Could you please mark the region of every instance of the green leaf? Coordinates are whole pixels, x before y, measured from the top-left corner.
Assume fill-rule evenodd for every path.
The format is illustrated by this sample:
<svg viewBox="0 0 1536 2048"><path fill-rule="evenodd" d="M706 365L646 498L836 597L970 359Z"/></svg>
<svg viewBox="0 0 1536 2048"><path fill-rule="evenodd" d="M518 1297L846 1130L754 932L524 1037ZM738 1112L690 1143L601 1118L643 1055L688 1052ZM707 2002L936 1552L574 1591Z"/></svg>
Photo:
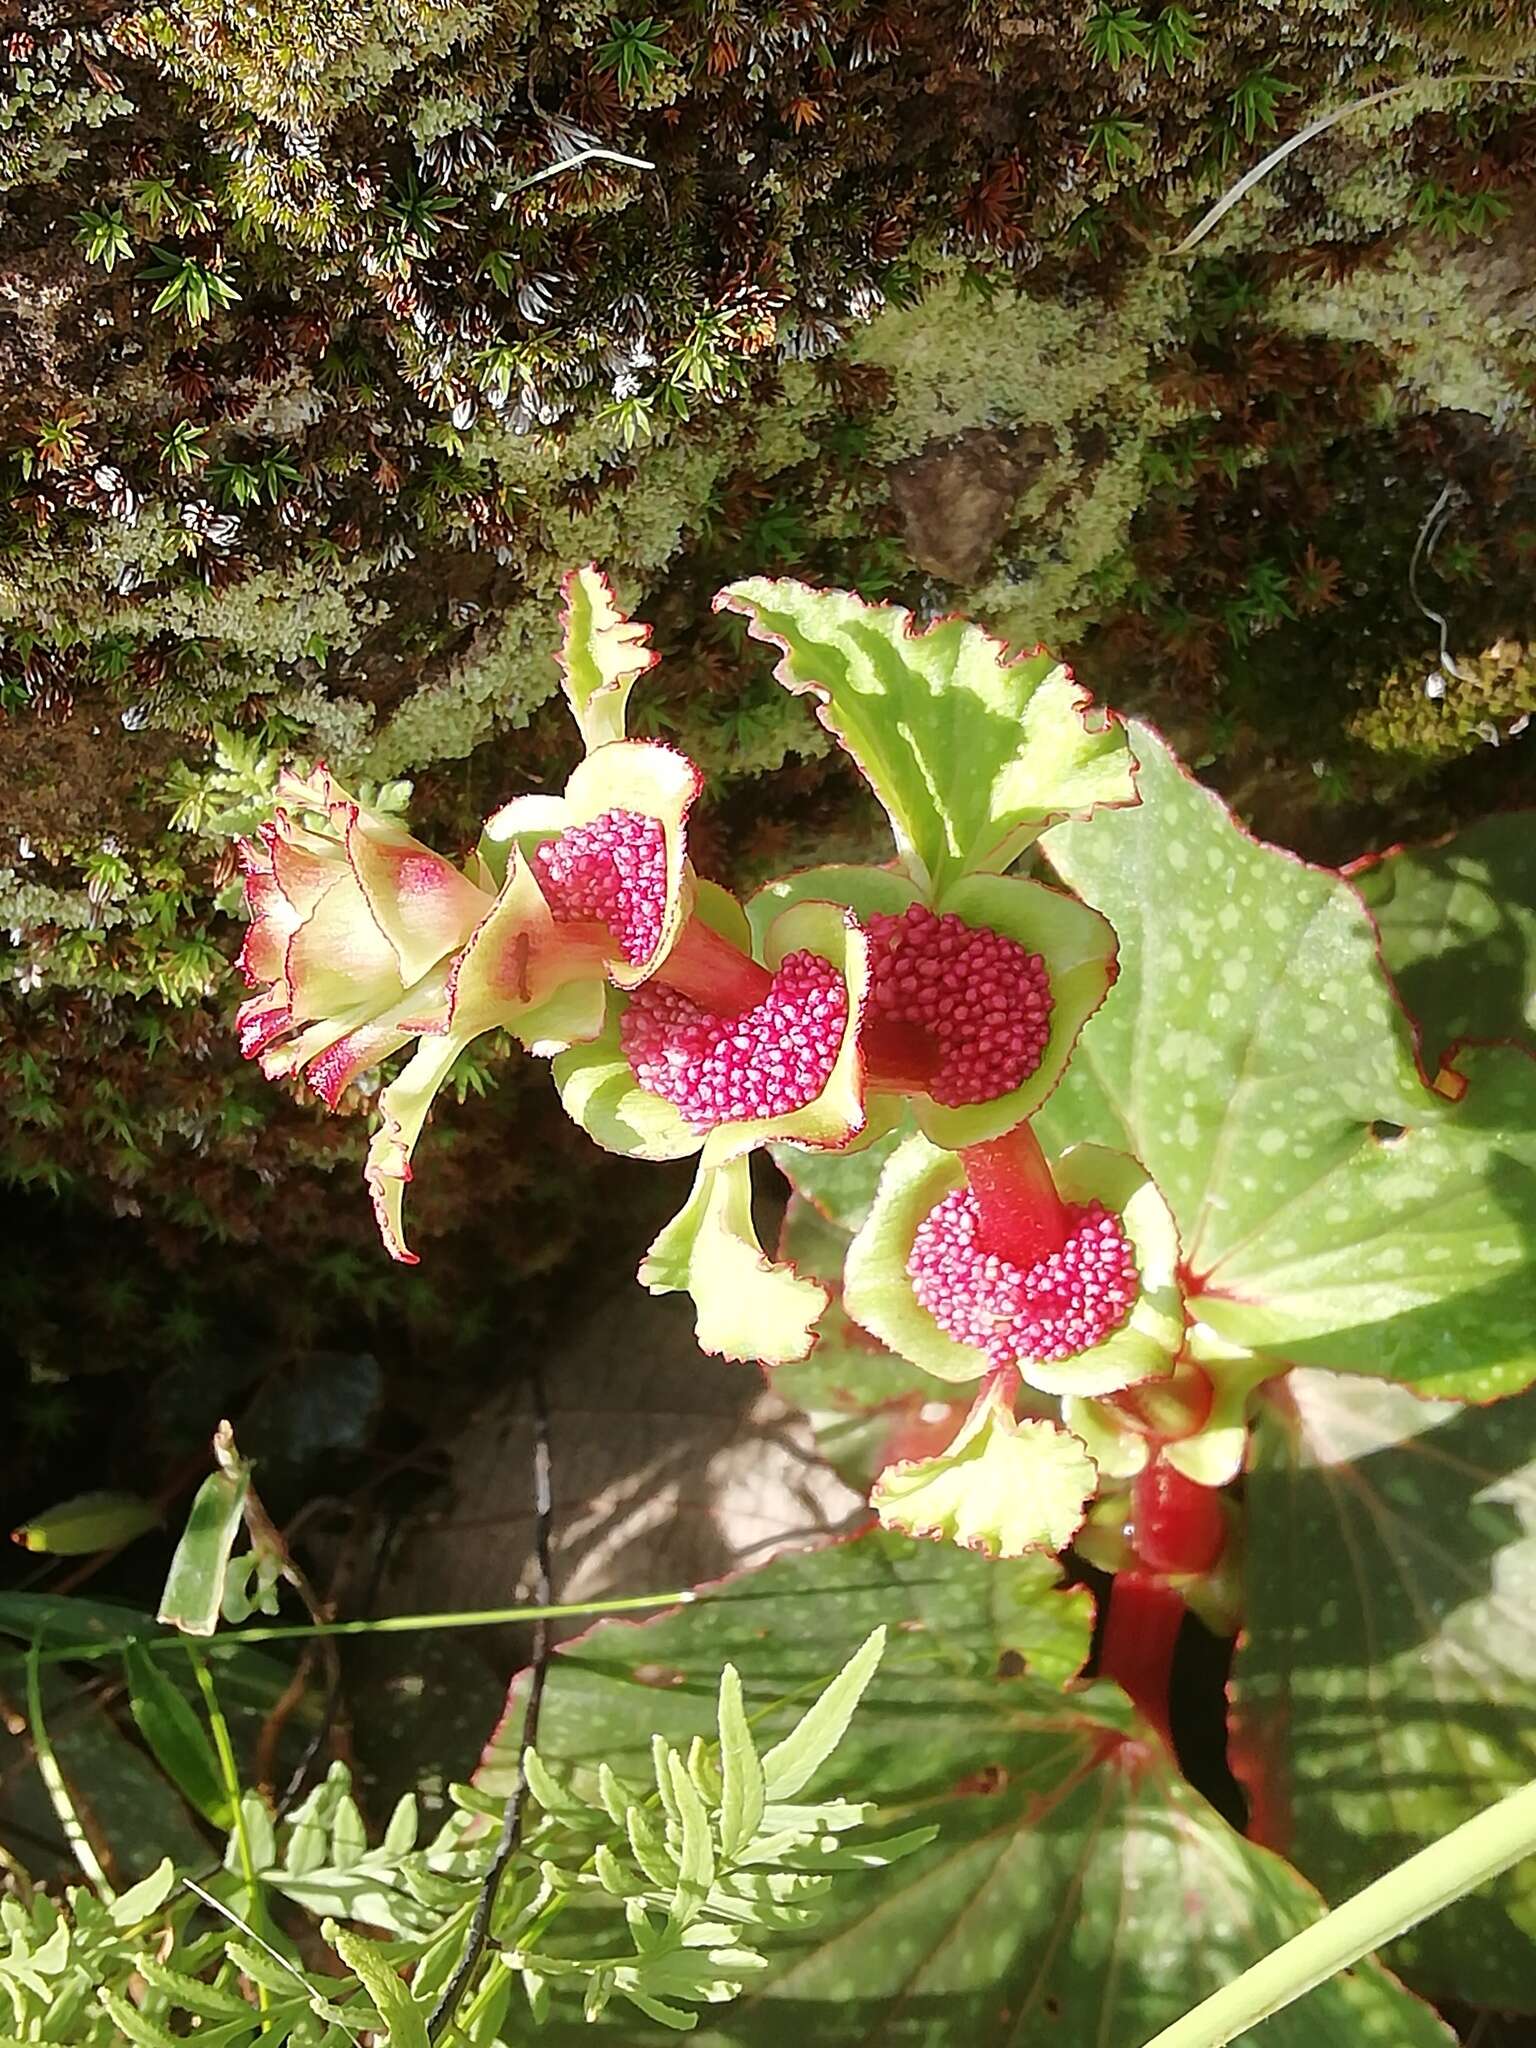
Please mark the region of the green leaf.
<svg viewBox="0 0 1536 2048"><path fill-rule="evenodd" d="M620 610L607 576L591 564L569 573L562 583L564 640L557 659L563 672L563 687L589 752L601 745L625 739L627 702L634 683L660 659L650 645L650 626L628 620Z"/></svg>
<svg viewBox="0 0 1536 2048"><path fill-rule="evenodd" d="M1426 1056L1432 1067L1453 1043L1468 1036L1508 1039L1536 1052L1536 813L1519 812L1494 815L1432 847L1400 849L1348 871L1379 925L1384 958L1424 1036Z"/></svg>
<svg viewBox="0 0 1536 2048"><path fill-rule="evenodd" d="M84 1555L99 1551L120 1548L159 1524L159 1510L140 1496L127 1492L95 1491L73 1497L12 1531L12 1540L28 1550L63 1556Z"/></svg>
<svg viewBox="0 0 1536 2048"><path fill-rule="evenodd" d="M886 1642L885 1626L876 1627L800 1720L794 1729L762 1758L766 1797L774 1802L790 1799L801 1790L840 1745L855 1711L882 1659Z"/></svg>
<svg viewBox="0 0 1536 2048"><path fill-rule="evenodd" d="M632 1852L641 1871L660 1889L671 1891L678 1881L678 1866L669 1856L657 1829L640 1806L632 1806L625 1815L625 1826Z"/></svg>
<svg viewBox="0 0 1536 2048"><path fill-rule="evenodd" d="M870 606L849 593L815 590L794 581L752 578L722 590L715 605L745 615L751 633L784 651L775 674L785 688L817 696L821 721L849 751L885 809L913 880L938 892L971 871L1002 872L1051 820L1133 800L1130 755L1122 729L1108 714L1094 712L1067 670L1042 651L1009 660L1007 648L976 626L953 618L916 632L912 615L899 606Z"/></svg>
<svg viewBox="0 0 1536 2048"><path fill-rule="evenodd" d="M272 1869L276 1861L276 1838L271 1816L260 1794L252 1788L241 1792L239 1804L242 1827L252 1866L256 1872L263 1873ZM226 1845L225 1864L232 1871L242 1870L243 1860L236 1836L232 1833Z"/></svg>
<svg viewBox="0 0 1536 2048"><path fill-rule="evenodd" d="M697 1311L696 1338L702 1351L732 1359L778 1364L806 1357L814 1343L813 1328L828 1299L826 1289L765 1257L752 1219L750 1165L747 1155L738 1155L719 1167L700 1165L687 1205L656 1237L639 1269L638 1279L654 1294L683 1291L691 1295Z"/></svg>
<svg viewBox="0 0 1536 2048"><path fill-rule="evenodd" d="M346 1794L338 1801L332 1823L332 1861L338 1870L348 1870L359 1861L367 1850L367 1837L359 1808L350 1794Z"/></svg>
<svg viewBox="0 0 1536 2048"><path fill-rule="evenodd" d="M715 1866L708 1811L683 1762L674 1750L667 1753L673 1799L678 1809L680 1836L678 1880L669 1909L673 1927L683 1929L696 1919L714 1882Z"/></svg>
<svg viewBox="0 0 1536 2048"><path fill-rule="evenodd" d="M727 1662L722 1671L718 1705L718 1721L722 1786L719 1822L721 1853L728 1862L753 1839L761 1822L766 1798L764 1773L744 1710L741 1680L735 1667Z"/></svg>
<svg viewBox="0 0 1536 2048"><path fill-rule="evenodd" d="M1031 1550L1064 1551L1083 1523L1085 1508L1097 1489L1098 1474L1082 1443L1066 1430L1046 1420L1016 1420L1011 1406L994 1385L979 1396L962 1430L946 1450L933 1457L886 1465L877 1477L870 1502L883 1526L911 1535L946 1540L989 1555L1016 1558Z"/></svg>
<svg viewBox="0 0 1536 2048"><path fill-rule="evenodd" d="M176 1870L171 1858L167 1856L146 1876L120 1894L111 1904L109 1911L113 1924L120 1928L130 1928L155 1914L170 1896L177 1883Z"/></svg>
<svg viewBox="0 0 1536 2048"><path fill-rule="evenodd" d="M241 1526L244 1503L249 1484L249 1466L242 1461L233 1472L221 1469L210 1475L199 1488L171 1563L157 1618L187 1633L205 1637L213 1634L218 1625L229 1558Z"/></svg>
<svg viewBox="0 0 1536 2048"><path fill-rule="evenodd" d="M635 1628L602 1623L554 1660L541 1719L541 1745L552 1762L581 1770L602 1754L628 1776L644 1772L644 1737L655 1727L677 1748L712 1726L716 1673L726 1656L742 1671L748 1710L781 1730L791 1698L823 1683L858 1636L884 1624L889 1643L837 1755L838 1776L912 1827L937 1822L938 1839L891 1867L838 1872L813 1924L776 1929L766 1970L723 2013L705 2013L699 2037L712 2048L902 2048L965 2048L1012 2041L1019 2048L1139 2048L1162 2026L1319 1914L1317 1895L1278 1857L1242 1839L1193 1791L1112 1685L1060 1685L1089 1650L1090 1604L1040 1558L1003 1563L878 1532L739 1575L686 1607ZM1264 2029L1265 2048L1451 2048L1447 2030L1374 1964L1320 1987ZM545 2033L553 2048L591 2038L591 2029L557 2003ZM626 2011L599 2023L629 2048L663 2039ZM1031 1664L1034 1643L1046 1643L1049 1671ZM677 1681L658 1688L658 1667Z"/></svg>
<svg viewBox="0 0 1536 2048"><path fill-rule="evenodd" d="M869 1146L853 1152L814 1152L778 1144L770 1148L775 1163L791 1184L821 1216L847 1234L857 1230L870 1212L884 1166L911 1125L905 1125L886 1133Z"/></svg>
<svg viewBox="0 0 1536 2048"><path fill-rule="evenodd" d="M96 1995L101 2005L109 2015L121 2038L133 2044L135 2048L180 2048L178 2037L145 2016L135 2005L108 1987L97 1987Z"/></svg>
<svg viewBox="0 0 1536 2048"><path fill-rule="evenodd" d="M35 1640L43 1654L74 1645L90 1646L134 1634L152 1636L159 1634L154 1619L141 1609L116 1602L91 1600L87 1596L0 1591L0 1632L30 1643ZM166 1643L177 1640L172 1636L164 1636Z"/></svg>
<svg viewBox="0 0 1536 2048"><path fill-rule="evenodd" d="M135 1961L136 1970L154 1990L185 2012L214 2020L239 2020L253 2030L260 2025L259 2014L244 1999L181 1971L170 1968L147 1956L141 1955ZM199 2029L195 2037L201 2041L207 2030Z"/></svg>
<svg viewBox="0 0 1536 2048"><path fill-rule="evenodd" d="M1393 1386L1298 1370L1261 1405L1247 1490L1247 1613L1234 1676L1235 1760L1251 1791L1255 1830L1278 1842L1335 1904L1530 1778L1536 1709L1536 1613L1523 1592L1536 1572L1536 1394L1482 1408L1423 1401ZM1479 2004L1536 2009L1536 1865L1528 1861L1423 1924L1392 1949L1393 1963L1433 1997L1464 1996L1474 1985Z"/></svg>
<svg viewBox="0 0 1536 2048"><path fill-rule="evenodd" d="M387 2029L390 2048L429 2048L425 2009L416 2005L408 1989L377 1945L329 1920L323 1925L324 1938L335 1948L349 1968L355 1973Z"/></svg>
<svg viewBox="0 0 1536 2048"><path fill-rule="evenodd" d="M418 1802L415 1793L404 1793L397 1801L386 1826L381 1847L391 1857L398 1857L410 1852L416 1845L419 1826Z"/></svg>
<svg viewBox="0 0 1536 2048"><path fill-rule="evenodd" d="M1190 1312L1223 1338L1272 1359L1389 1376L1424 1390L1483 1400L1514 1391L1536 1378L1536 1272L1524 1255L1536 1226L1536 1064L1515 1049L1476 1052L1458 1062L1471 1084L1456 1106L1423 1085L1407 1021L1379 964L1375 926L1348 882L1247 837L1217 798L1188 779L1160 740L1136 725L1140 806L1052 831L1045 848L1059 872L1112 920L1120 939L1120 980L1084 1032L1072 1069L1038 1120L1043 1140L1095 1137L1134 1153L1150 1171L1179 1226Z"/></svg>
<svg viewBox="0 0 1536 2048"><path fill-rule="evenodd" d="M167 1677L156 1659L132 1642L122 1652L130 1707L136 1725L161 1767L190 1803L214 1826L224 1831L233 1823L230 1805L213 1745L199 1717L179 1688Z"/></svg>

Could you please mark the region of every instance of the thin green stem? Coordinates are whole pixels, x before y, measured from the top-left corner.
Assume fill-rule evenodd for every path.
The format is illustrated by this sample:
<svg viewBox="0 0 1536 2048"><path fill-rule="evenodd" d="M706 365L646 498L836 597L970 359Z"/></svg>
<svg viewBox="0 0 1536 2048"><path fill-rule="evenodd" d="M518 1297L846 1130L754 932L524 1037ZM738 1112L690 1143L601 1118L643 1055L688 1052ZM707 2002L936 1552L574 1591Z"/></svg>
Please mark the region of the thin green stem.
<svg viewBox="0 0 1536 2048"><path fill-rule="evenodd" d="M242 1790L232 1742L205 1655L188 1644L186 1648L203 1700L232 1817L232 1825L243 1876L250 1902L252 1922L261 1920L261 1891L246 1825ZM270 2003L266 1986L257 1983L259 2009L265 2014Z"/></svg>
<svg viewBox="0 0 1536 2048"><path fill-rule="evenodd" d="M1222 2048L1321 1984L1536 1851L1536 1785L1533 1781L1413 1856L1286 1943L1146 2044L1146 2048Z"/></svg>
<svg viewBox="0 0 1536 2048"><path fill-rule="evenodd" d="M109 1903L117 1897L82 1823L46 1729L41 1693L39 1648L35 1637L26 1657L27 1715L35 1760L50 1801L71 1850L83 1873L103 1898Z"/></svg>
<svg viewBox="0 0 1536 2048"><path fill-rule="evenodd" d="M221 1654L242 1645L360 1635L376 1635L497 1626L528 1620L601 1615L693 1603L697 1596L694 1588L683 1588L645 1595L571 1603L384 1617L378 1619L280 1625L229 1630L206 1643L209 1654ZM88 1660L117 1655L131 1644L149 1653L172 1649L186 1642L180 1634L160 1637L122 1636L55 1646L38 1654L40 1664ZM0 1668L22 1659L0 1657Z"/></svg>

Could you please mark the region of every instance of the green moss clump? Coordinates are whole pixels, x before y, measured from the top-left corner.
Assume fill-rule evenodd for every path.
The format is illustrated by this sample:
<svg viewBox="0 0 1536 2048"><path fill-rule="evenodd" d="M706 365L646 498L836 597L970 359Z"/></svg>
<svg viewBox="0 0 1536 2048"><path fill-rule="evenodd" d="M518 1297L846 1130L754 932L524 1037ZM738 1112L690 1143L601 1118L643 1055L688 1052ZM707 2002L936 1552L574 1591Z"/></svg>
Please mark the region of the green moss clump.
<svg viewBox="0 0 1536 2048"><path fill-rule="evenodd" d="M1536 709L1536 647L1514 641L1499 641L1476 655L1455 654L1448 665L1435 664L1424 671L1393 674L1381 684L1374 703L1351 722L1352 734L1382 759L1387 775L1422 773L1426 767L1457 759L1482 746L1495 746L1520 738Z"/></svg>

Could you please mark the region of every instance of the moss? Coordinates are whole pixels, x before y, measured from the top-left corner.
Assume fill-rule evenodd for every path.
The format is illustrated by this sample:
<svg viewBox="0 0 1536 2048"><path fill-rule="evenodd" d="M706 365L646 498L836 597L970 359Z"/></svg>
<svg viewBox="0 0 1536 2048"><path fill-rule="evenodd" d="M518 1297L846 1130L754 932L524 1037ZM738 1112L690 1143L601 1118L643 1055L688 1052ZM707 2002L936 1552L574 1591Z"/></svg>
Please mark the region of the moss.
<svg viewBox="0 0 1536 2048"><path fill-rule="evenodd" d="M1295 332L1391 347L1401 373L1402 391L1397 402L1422 409L1464 411L1506 422L1517 412L1530 412L1531 401L1522 378L1522 366L1536 365L1536 346L1529 327L1479 303L1473 287L1480 267L1477 254L1454 255L1423 234L1391 253L1381 265L1360 269L1347 278L1307 287L1291 284L1277 290L1270 304L1277 322Z"/></svg>
<svg viewBox="0 0 1536 2048"><path fill-rule="evenodd" d="M878 453L891 461L920 450L932 441L980 427L1040 422L1065 434L1089 413L1119 421L1137 413L1153 361L1176 327L1188 304L1187 281L1180 268L1165 262L1146 263L1120 283L1111 301L1082 291L1058 299L1029 291L980 299L953 283L928 295L919 308L883 313L851 346L855 361L879 365L893 375L893 397L875 427Z"/></svg>
<svg viewBox="0 0 1536 2048"><path fill-rule="evenodd" d="M392 777L410 766L463 757L502 726L519 727L559 684L552 656L558 633L554 606L546 601L518 604L483 630L445 678L415 693L367 746L359 761L364 772L378 778Z"/></svg>
<svg viewBox="0 0 1536 2048"><path fill-rule="evenodd" d="M329 127L358 99L485 28L491 7L457 0L255 0L172 0L172 4L152 9L135 26L135 39L155 49L169 74L204 93L216 105L236 118L251 115L289 131Z"/></svg>
<svg viewBox="0 0 1536 2048"><path fill-rule="evenodd" d="M1517 641L1500 641L1476 655L1454 655L1449 669L1439 666L1393 674L1381 685L1375 702L1352 721L1352 734L1383 759L1383 776L1421 774L1425 766L1457 759L1481 747L1517 740L1536 711L1536 648Z"/></svg>

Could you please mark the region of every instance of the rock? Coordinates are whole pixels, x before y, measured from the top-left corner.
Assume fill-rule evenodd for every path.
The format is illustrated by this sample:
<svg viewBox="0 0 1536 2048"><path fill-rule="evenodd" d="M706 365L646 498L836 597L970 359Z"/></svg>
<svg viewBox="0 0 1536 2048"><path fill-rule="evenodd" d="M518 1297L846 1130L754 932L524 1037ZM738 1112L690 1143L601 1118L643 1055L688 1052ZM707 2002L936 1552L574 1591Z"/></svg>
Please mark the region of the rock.
<svg viewBox="0 0 1536 2048"><path fill-rule="evenodd" d="M890 494L905 523L907 548L917 565L931 574L962 585L976 581L988 566L1020 495L1058 448L1055 434L1046 427L1028 427L1008 434L991 428L973 430L928 448L894 468L890 475Z"/></svg>
<svg viewBox="0 0 1536 2048"><path fill-rule="evenodd" d="M550 1408L556 1598L566 1602L686 1588L856 1523L867 1513L864 1502L819 1458L807 1419L773 1394L757 1368L703 1358L693 1341L691 1304L682 1298L648 1299L630 1282L589 1308L541 1361ZM532 1584L532 1433L526 1384L513 1374L501 1391L475 1412L447 1448L450 1501L399 1532L393 1569L378 1600L379 1612L500 1608L528 1598Z"/></svg>

